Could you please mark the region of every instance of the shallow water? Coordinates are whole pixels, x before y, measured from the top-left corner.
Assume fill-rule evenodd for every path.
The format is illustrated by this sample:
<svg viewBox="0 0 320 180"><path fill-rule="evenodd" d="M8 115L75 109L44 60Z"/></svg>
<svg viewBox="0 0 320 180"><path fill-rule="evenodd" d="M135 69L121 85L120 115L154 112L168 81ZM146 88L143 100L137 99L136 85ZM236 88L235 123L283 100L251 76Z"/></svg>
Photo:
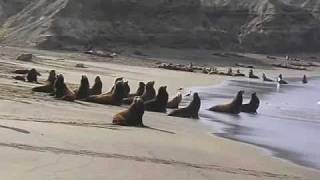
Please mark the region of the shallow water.
<svg viewBox="0 0 320 180"><path fill-rule="evenodd" d="M200 122L212 127L213 131L219 136L248 143L270 150L276 156L304 166L320 169L320 79L316 80L310 80L309 84L303 86L301 82L292 83L277 88L277 85L273 83L265 83L257 81L253 81L243 80L244 81L234 80L228 81L217 87L194 88L191 90L199 92L202 102L202 106L200 112ZM252 92L257 92L261 102L258 110L258 114L250 114L242 113L238 115L231 115L206 111L213 105L230 102L239 90L245 90L244 99L244 103L249 101Z"/></svg>

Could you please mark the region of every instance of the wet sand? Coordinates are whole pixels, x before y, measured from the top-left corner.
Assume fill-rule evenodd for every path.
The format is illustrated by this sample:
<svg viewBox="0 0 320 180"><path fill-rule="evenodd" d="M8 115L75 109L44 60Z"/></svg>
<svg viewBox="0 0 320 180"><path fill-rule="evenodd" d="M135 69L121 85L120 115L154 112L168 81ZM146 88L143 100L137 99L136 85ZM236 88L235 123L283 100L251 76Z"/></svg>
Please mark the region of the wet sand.
<svg viewBox="0 0 320 180"><path fill-rule="evenodd" d="M291 81L289 85L281 85L279 88L276 83L264 83L260 81L242 80L232 80L224 83L216 87L199 88L192 89L195 91L200 91L200 96L204 99L201 114L202 119L201 122L213 128L215 134L226 138L248 143L270 150L273 155L293 162L308 167L320 169L320 141L318 141L320 124L320 107L317 103L320 99L320 80L316 78L309 81L310 84L302 85L301 81ZM205 110L216 104L227 102L231 100L240 89L245 90L244 103L249 102L251 93L256 92L260 98L260 107L257 114L252 114L242 113L239 115L229 115L211 112Z"/></svg>

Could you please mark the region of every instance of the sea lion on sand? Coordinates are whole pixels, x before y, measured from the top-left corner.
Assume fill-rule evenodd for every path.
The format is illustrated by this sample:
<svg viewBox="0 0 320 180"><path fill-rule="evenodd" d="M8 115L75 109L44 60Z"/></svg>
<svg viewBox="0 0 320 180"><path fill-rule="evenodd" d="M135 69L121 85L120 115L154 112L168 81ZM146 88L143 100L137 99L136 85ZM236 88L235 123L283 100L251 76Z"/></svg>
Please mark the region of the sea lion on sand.
<svg viewBox="0 0 320 180"><path fill-rule="evenodd" d="M281 84L288 84L288 82L286 82L285 79L284 81L281 73L278 78L278 83Z"/></svg>
<svg viewBox="0 0 320 180"><path fill-rule="evenodd" d="M83 75L81 79L80 87L77 89L75 93L76 93L76 99L84 99L86 98L90 95L89 92L90 94L89 90L90 92L89 87L90 89L89 81L87 77L88 76Z"/></svg>
<svg viewBox="0 0 320 180"><path fill-rule="evenodd" d="M56 82L55 80L54 87L55 91L54 94L56 98L61 98L63 97L65 93L65 89L64 76L61 74L60 73L57 77Z"/></svg>
<svg viewBox="0 0 320 180"><path fill-rule="evenodd" d="M122 104L122 100L124 97L124 89L123 82L119 81L120 82L117 82L113 91L112 94L104 94L89 96L87 99L87 101L100 104L104 104L120 106Z"/></svg>
<svg viewBox="0 0 320 180"><path fill-rule="evenodd" d="M129 97L142 96L144 92L145 88L145 86L146 86L144 82L139 82L139 86L136 92L132 94L129 94Z"/></svg>
<svg viewBox="0 0 320 180"><path fill-rule="evenodd" d="M245 77L245 74L241 73L239 69L238 69L234 75L234 76L239 77Z"/></svg>
<svg viewBox="0 0 320 180"><path fill-rule="evenodd" d="M136 97L131 105L128 109L121 112L113 116L113 124L125 126L135 126L144 127L142 117L143 119L144 109L144 105L143 101L140 97Z"/></svg>
<svg viewBox="0 0 320 180"><path fill-rule="evenodd" d="M42 75L37 71L35 70L37 69L32 68L34 69L32 69L27 73L27 77L26 77L28 82L34 82L38 83L37 77Z"/></svg>
<svg viewBox="0 0 320 180"><path fill-rule="evenodd" d="M55 70L51 70L48 77L46 84L42 86L32 88L32 91L37 92L50 93L54 92L54 84L56 80L56 74Z"/></svg>
<svg viewBox="0 0 320 180"><path fill-rule="evenodd" d="M174 109L178 108L180 103L181 103L182 99L182 95L179 91L178 94L173 98L169 101L168 100L167 107L168 108Z"/></svg>
<svg viewBox="0 0 320 180"><path fill-rule="evenodd" d="M257 93L253 93L251 96L251 99L249 103L247 104L243 104L241 107L241 112L253 113L257 113L257 109L259 108L260 101L256 94Z"/></svg>
<svg viewBox="0 0 320 180"><path fill-rule="evenodd" d="M128 83L128 81L125 81L123 84L124 93L124 97L127 98L129 95L130 91L130 87Z"/></svg>
<svg viewBox="0 0 320 180"><path fill-rule="evenodd" d="M144 106L145 106L145 110L150 111L157 112L161 112L165 113L166 112L166 108L168 101L168 94L166 90L167 86L161 86L158 91L158 94L155 99L149 100L150 101L145 101Z"/></svg>
<svg viewBox="0 0 320 180"><path fill-rule="evenodd" d="M145 90L142 96L140 97L145 101L146 101L154 99L156 95L156 90L155 92L154 86L155 82L153 81L149 82L146 85Z"/></svg>
<svg viewBox="0 0 320 180"><path fill-rule="evenodd" d="M90 95L98 95L102 93L102 82L99 76L98 75L95 79L95 83L94 84L90 90Z"/></svg>
<svg viewBox="0 0 320 180"><path fill-rule="evenodd" d="M241 108L243 100L242 94L243 96L244 91L239 91L237 94L237 95L231 103L222 105L219 105L212 107L209 109L210 111L219 112L225 113L238 114L241 112Z"/></svg>
<svg viewBox="0 0 320 180"><path fill-rule="evenodd" d="M170 115L167 116L172 116L186 118L191 118L198 119L199 117L198 113L201 105L201 101L199 96L198 93L194 93L193 95L193 99L192 101L187 107L175 110L168 114Z"/></svg>
<svg viewBox="0 0 320 180"><path fill-rule="evenodd" d="M126 97L123 101L123 103L127 104L131 104L136 96L142 96L143 92L144 94L145 87L145 83L143 82L139 82L139 86L136 92L132 94L129 94L127 99Z"/></svg>
<svg viewBox="0 0 320 180"><path fill-rule="evenodd" d="M255 75L254 74L252 69L250 69L249 74L249 78L254 79L259 79L259 77Z"/></svg>
<svg viewBox="0 0 320 180"><path fill-rule="evenodd" d="M303 84L307 84L308 82L306 75L304 75L302 81Z"/></svg>
<svg viewBox="0 0 320 180"><path fill-rule="evenodd" d="M273 82L273 80L269 78L267 78L267 77L264 72L262 76L263 80L264 81L269 82Z"/></svg>

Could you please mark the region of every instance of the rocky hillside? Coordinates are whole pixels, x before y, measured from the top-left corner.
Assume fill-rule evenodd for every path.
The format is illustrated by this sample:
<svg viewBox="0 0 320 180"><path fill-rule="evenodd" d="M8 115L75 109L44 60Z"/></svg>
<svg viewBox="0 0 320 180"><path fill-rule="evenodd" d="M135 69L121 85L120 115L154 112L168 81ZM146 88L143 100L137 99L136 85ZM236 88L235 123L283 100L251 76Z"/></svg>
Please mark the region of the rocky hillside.
<svg viewBox="0 0 320 180"><path fill-rule="evenodd" d="M316 6L320 7L318 1L286 0L107 0L0 0L0 24L1 22L0 37L2 43L26 46L36 46L44 48L65 48L70 46L80 48L87 46L105 47L111 44L116 45L142 45L178 48L200 48L234 50L242 50L256 52L277 52L318 51L320 47L320 20Z"/></svg>

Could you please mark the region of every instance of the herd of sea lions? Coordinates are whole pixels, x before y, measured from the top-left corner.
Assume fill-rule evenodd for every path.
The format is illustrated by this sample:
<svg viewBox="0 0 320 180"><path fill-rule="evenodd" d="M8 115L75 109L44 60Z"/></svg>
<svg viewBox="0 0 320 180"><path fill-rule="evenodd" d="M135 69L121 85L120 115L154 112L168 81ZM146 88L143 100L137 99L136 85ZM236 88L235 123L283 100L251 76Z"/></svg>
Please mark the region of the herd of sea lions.
<svg viewBox="0 0 320 180"><path fill-rule="evenodd" d="M143 116L145 111L150 111L155 112L166 113L168 109L174 109L167 115L177 117L198 119L201 102L198 92L193 93L193 99L186 107L178 108L183 98L182 94L179 91L176 96L170 99L167 90L167 86L160 86L157 93L154 87L155 83L156 82L152 81L145 83L140 81L138 88L135 93L130 93L130 89L129 82L124 80L122 77L116 78L110 91L105 93L102 92L103 85L100 77L98 75L95 79L94 84L91 88L86 74L81 77L79 89L71 89L65 82L64 76L61 74L57 74L55 70L51 70L45 84L31 89L35 92L47 93L56 98L61 100L70 101L78 100L101 104L119 106L125 104L130 105L127 109L113 116L113 123L117 125L136 126L143 126ZM252 93L250 102L246 104L243 104L243 97L244 91L239 91L234 99L230 103L214 106L208 109L210 111L223 113L238 114L242 112L249 113L257 113L260 103L260 101L256 93ZM12 77L15 79L34 83L38 83L37 77L41 75L35 68L30 70L16 70L14 73L23 75ZM287 84L280 73L277 81L280 84ZM250 70L249 77L255 79L259 79L259 77L254 74L253 70ZM262 77L263 81L272 81L274 80L267 78L264 73ZM304 83L308 82L307 78L304 74L302 81ZM233 75L231 67L226 74ZM244 76L238 71L237 71L238 76ZM191 92L188 96L192 96Z"/></svg>

